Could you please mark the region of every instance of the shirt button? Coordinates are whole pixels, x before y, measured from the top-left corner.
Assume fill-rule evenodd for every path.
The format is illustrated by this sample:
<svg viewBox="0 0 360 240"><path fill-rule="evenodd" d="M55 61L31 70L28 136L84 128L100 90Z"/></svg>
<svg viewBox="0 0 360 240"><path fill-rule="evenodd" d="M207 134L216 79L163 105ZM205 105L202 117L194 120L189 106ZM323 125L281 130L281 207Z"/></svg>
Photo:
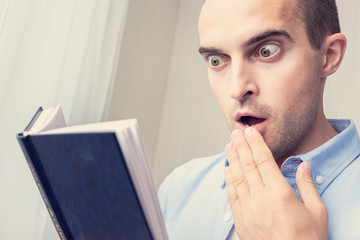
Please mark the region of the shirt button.
<svg viewBox="0 0 360 240"><path fill-rule="evenodd" d="M225 222L227 222L232 218L232 214L231 213L227 213L223 216L225 217L223 218Z"/></svg>
<svg viewBox="0 0 360 240"><path fill-rule="evenodd" d="M322 184L323 182L323 178L320 176L316 176L316 179L315 179L318 184Z"/></svg>

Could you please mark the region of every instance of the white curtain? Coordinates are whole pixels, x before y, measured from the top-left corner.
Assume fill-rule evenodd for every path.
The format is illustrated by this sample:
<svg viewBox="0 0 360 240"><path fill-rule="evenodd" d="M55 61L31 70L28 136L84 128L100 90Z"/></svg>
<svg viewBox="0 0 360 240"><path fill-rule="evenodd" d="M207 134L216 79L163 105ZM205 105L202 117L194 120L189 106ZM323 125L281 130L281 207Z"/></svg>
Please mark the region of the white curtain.
<svg viewBox="0 0 360 240"><path fill-rule="evenodd" d="M71 125L80 123L101 121L110 95L119 55L128 4L127 0L0 0L0 194L0 239L47 239L57 237L49 220L48 215L32 176L15 137L17 133L22 131L39 106L48 107L58 104L62 105L66 118Z"/></svg>

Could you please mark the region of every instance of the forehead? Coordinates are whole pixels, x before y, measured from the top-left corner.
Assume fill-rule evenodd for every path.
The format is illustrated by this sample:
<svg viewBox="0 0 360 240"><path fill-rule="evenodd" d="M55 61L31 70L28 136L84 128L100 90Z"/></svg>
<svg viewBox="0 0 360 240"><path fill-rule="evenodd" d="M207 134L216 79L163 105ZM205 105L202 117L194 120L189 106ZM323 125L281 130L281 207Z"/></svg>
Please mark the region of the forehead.
<svg viewBox="0 0 360 240"><path fill-rule="evenodd" d="M199 32L201 44L209 40L216 41L217 39L224 43L224 37L229 36L228 40L234 40L233 37L235 37L240 41L245 41L252 36L260 32L270 29L282 29L290 32L299 27L299 18L295 10L296 0L206 0L202 9L199 19Z"/></svg>

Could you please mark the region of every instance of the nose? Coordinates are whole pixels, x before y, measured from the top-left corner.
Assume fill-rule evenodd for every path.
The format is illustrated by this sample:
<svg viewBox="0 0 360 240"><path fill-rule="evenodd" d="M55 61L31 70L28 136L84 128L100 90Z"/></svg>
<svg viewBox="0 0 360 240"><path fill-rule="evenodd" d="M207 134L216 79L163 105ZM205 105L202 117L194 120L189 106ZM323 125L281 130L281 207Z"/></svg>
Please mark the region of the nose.
<svg viewBox="0 0 360 240"><path fill-rule="evenodd" d="M232 62L232 68L230 80L230 94L231 98L232 98L239 101L243 101L250 97L256 96L259 92L259 89L257 84L256 77L252 70L251 66L245 62L240 62L236 63Z"/></svg>

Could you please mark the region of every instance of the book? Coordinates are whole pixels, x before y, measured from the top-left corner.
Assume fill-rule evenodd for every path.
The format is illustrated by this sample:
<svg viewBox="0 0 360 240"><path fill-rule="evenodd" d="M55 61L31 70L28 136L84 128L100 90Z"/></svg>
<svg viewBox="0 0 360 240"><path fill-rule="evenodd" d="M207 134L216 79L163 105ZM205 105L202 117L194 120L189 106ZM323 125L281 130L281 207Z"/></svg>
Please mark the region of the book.
<svg viewBox="0 0 360 240"><path fill-rule="evenodd" d="M22 133L16 135L51 218L61 239L151 239L166 240L167 236L155 189L141 138L140 131L136 119L105 122L66 127L66 122L61 107L57 107L45 109L40 108Z"/></svg>

